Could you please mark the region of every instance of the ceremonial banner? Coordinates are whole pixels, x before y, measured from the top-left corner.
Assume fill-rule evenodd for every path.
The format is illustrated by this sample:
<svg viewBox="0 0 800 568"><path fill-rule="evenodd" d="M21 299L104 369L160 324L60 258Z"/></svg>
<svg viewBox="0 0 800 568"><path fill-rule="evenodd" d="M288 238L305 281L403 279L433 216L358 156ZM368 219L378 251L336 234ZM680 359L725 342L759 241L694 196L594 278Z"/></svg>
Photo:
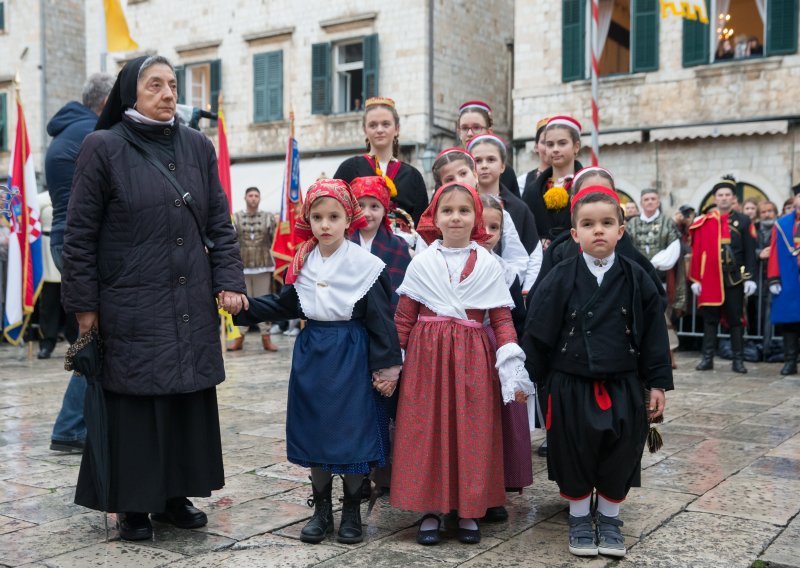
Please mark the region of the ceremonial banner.
<svg viewBox="0 0 800 568"><path fill-rule="evenodd" d="M9 194L7 205L11 233L9 237L8 268L3 329L4 335L9 342L15 345L20 343L42 286L43 273L41 227L38 203L36 179L23 110L21 103L17 98L17 125L14 145L11 151L9 178L8 182Z"/></svg>
<svg viewBox="0 0 800 568"><path fill-rule="evenodd" d="M272 248L272 253L275 265L274 278L283 284L284 274L292 260L298 243L294 235L294 226L302 201L300 190L299 159L299 151L297 142L291 134L288 141L281 201L281 214Z"/></svg>

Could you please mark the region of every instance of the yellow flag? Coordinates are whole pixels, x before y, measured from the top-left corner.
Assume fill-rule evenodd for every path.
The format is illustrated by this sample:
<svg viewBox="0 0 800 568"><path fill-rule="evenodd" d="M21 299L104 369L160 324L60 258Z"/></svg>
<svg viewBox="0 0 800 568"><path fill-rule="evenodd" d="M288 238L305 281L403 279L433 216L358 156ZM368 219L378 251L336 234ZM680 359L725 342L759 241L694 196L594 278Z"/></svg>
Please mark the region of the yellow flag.
<svg viewBox="0 0 800 568"><path fill-rule="evenodd" d="M130 36L129 30L122 7L119 0L104 0L104 6L106 26L106 40L108 52L129 51L138 49L138 45Z"/></svg>
<svg viewBox="0 0 800 568"><path fill-rule="evenodd" d="M672 15L682 17L689 20L699 21L703 24L708 24L709 21L706 9L705 0L682 1L660 0L661 10L661 17L666 18Z"/></svg>

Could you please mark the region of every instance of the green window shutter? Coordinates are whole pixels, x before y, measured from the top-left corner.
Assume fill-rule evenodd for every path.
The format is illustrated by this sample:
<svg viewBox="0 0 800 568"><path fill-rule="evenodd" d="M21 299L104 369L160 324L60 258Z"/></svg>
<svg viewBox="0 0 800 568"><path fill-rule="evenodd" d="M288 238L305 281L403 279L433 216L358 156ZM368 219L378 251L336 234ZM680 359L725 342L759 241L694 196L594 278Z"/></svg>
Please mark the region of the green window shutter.
<svg viewBox="0 0 800 568"><path fill-rule="evenodd" d="M660 5L657 0L633 0L632 4L632 73L658 70L659 60L659 19Z"/></svg>
<svg viewBox="0 0 800 568"><path fill-rule="evenodd" d="M332 105L331 72L331 43L319 43L312 45L312 78L311 101L311 110L312 114L330 114Z"/></svg>
<svg viewBox="0 0 800 568"><path fill-rule="evenodd" d="M683 66L687 67L706 64L709 63L710 53L710 24L704 24L697 20L693 21L687 19L683 19L683 52L682 56ZM710 0L705 0L708 13L712 24L715 20L710 8Z"/></svg>
<svg viewBox="0 0 800 568"><path fill-rule="evenodd" d="M362 102L372 97L379 96L379 49L378 34L374 34L365 37L363 43L363 57L364 71L363 94Z"/></svg>
<svg viewBox="0 0 800 568"><path fill-rule="evenodd" d="M268 105L267 86L267 67L268 53L254 54L253 63L253 79L254 89L253 93L254 107L254 115L253 119L256 123L268 121L268 114L267 109Z"/></svg>
<svg viewBox="0 0 800 568"><path fill-rule="evenodd" d="M178 94L177 101L178 104L186 104L186 93L188 88L186 84L186 74L184 66L177 66L174 68L176 77L177 89Z"/></svg>
<svg viewBox="0 0 800 568"><path fill-rule="evenodd" d="M566 82L585 78L585 73L586 9L586 0L562 0L562 80Z"/></svg>
<svg viewBox="0 0 800 568"><path fill-rule="evenodd" d="M0 2L0 31L4 31L5 29L5 2Z"/></svg>
<svg viewBox="0 0 800 568"><path fill-rule="evenodd" d="M0 96L0 151L8 151L7 121L7 95L3 92Z"/></svg>
<svg viewBox="0 0 800 568"><path fill-rule="evenodd" d="M283 51L279 50L268 54L267 63L267 83L266 87L268 106L267 119L271 121L283 120Z"/></svg>
<svg viewBox="0 0 800 568"><path fill-rule="evenodd" d="M795 53L798 48L798 0L767 0L767 26L766 55L788 54Z"/></svg>
<svg viewBox="0 0 800 568"><path fill-rule="evenodd" d="M221 60L212 60L210 63L210 100L211 112L215 113L218 112L219 104L218 98L222 87L221 78ZM216 127L218 122L215 120L211 122L211 126Z"/></svg>

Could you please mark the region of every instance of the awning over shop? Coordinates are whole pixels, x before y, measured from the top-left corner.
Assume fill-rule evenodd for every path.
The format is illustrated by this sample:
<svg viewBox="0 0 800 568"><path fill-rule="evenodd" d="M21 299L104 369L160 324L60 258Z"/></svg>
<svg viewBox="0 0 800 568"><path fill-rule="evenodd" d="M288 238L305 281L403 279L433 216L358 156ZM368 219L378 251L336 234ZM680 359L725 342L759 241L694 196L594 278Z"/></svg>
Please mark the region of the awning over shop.
<svg viewBox="0 0 800 568"><path fill-rule="evenodd" d="M642 130L632 130L630 131L603 133L602 130L599 136L599 146L609 146L641 143L643 139ZM588 134L581 137L581 145L584 147L591 147L591 136Z"/></svg>
<svg viewBox="0 0 800 568"><path fill-rule="evenodd" d="M682 127L654 128L650 131L650 141L663 141L689 139L725 137L776 134L787 134L789 124L787 120L773 120L769 121L759 121L723 124L695 125Z"/></svg>

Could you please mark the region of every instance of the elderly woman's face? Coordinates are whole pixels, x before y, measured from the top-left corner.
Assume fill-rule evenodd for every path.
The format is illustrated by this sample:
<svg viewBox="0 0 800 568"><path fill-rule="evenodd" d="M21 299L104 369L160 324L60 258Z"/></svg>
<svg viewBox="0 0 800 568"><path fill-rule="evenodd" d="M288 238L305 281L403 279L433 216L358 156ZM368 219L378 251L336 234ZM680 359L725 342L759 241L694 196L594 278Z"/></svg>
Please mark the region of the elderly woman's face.
<svg viewBox="0 0 800 568"><path fill-rule="evenodd" d="M137 84L137 97L135 109L143 115L154 120L165 121L172 119L176 112L177 84L173 70L169 66L162 64L157 64L149 67L142 72Z"/></svg>

